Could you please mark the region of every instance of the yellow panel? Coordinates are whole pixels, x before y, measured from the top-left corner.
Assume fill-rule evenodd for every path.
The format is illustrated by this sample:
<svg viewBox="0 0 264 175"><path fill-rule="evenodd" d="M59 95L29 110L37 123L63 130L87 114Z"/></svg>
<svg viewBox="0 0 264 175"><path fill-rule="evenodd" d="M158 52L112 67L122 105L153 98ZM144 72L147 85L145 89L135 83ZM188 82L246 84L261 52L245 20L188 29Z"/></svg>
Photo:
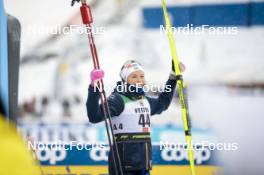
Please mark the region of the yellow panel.
<svg viewBox="0 0 264 175"><path fill-rule="evenodd" d="M66 175L72 173L79 175L86 173L86 174L97 175L104 175L108 173L108 169L107 166L69 166L68 168L65 166L42 166L42 171L47 175L54 175L61 174ZM181 175L191 175L191 171L190 170L189 165L185 166L154 166L152 172L151 170L151 175L176 175L174 174ZM222 167L214 166L197 166L195 167L197 175L222 175L223 173L223 169Z"/></svg>

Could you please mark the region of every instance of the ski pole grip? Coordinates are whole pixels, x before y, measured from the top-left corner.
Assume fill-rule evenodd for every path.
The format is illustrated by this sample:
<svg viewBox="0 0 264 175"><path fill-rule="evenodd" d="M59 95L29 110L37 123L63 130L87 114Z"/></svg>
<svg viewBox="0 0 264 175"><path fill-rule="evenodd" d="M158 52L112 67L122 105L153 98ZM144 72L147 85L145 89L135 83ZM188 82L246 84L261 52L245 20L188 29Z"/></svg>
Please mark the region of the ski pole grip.
<svg viewBox="0 0 264 175"><path fill-rule="evenodd" d="M93 21L90 7L88 5L84 4L80 7L80 9L83 22L83 24L91 24Z"/></svg>

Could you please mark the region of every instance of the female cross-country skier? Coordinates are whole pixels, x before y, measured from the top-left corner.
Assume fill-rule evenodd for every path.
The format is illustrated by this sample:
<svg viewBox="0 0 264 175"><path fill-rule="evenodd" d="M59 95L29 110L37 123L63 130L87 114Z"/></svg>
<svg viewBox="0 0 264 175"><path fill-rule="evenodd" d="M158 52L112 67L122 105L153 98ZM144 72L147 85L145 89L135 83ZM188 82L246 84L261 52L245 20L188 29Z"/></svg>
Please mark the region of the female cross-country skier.
<svg viewBox="0 0 264 175"><path fill-rule="evenodd" d="M177 80L173 64L172 65L172 70L166 83L166 87L170 87L170 91L164 91L156 98L151 98L146 95L142 87L146 84L144 70L140 63L133 60L128 60L122 67L120 73L121 81L117 82L117 86L107 100L109 105L113 130L116 141L118 146L118 150L124 175L149 175L149 171L152 167L152 148L150 134L150 116L161 113L167 109L171 103ZM104 116L102 107L99 101L100 97L99 89L95 88L97 81L104 77L104 72L100 69L95 69L91 71L91 83L89 87L88 99L86 104L89 121L92 123L97 123L104 120ZM109 175L115 175L112 157L110 151L109 158ZM185 67L181 62L180 69L184 72ZM126 88L117 88L121 86L126 86Z"/></svg>

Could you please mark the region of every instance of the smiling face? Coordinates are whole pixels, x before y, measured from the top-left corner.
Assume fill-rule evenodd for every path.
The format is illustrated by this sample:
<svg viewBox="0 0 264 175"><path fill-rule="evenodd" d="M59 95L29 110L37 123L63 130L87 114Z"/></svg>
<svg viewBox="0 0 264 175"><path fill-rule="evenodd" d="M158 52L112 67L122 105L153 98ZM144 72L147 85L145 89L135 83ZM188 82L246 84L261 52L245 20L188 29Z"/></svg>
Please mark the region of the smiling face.
<svg viewBox="0 0 264 175"><path fill-rule="evenodd" d="M130 74L127 79L127 83L132 84L130 85L135 85L144 86L145 84L145 75L143 71L139 70L137 71L136 71Z"/></svg>

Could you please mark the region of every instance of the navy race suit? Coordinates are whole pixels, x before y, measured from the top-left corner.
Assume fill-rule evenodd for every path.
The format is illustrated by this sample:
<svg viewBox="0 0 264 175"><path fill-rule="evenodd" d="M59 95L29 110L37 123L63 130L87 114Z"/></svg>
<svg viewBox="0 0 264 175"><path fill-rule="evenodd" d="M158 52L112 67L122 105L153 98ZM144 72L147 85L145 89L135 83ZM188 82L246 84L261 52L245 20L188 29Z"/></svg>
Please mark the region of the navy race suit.
<svg viewBox="0 0 264 175"><path fill-rule="evenodd" d="M158 98L153 98L146 96L144 92L120 92L115 89L107 99L111 113L113 130L117 143L123 171L125 175L147 175L152 167L152 148L150 134L150 125L151 123L150 116L161 113L167 109L171 103L176 84L176 79L170 79L166 82L166 86L171 88L170 91L164 91L159 94ZM94 87L89 86L88 98L86 103L88 118L91 123L97 123L103 121L104 117L102 107L100 103L100 93L98 89L94 91ZM110 151L109 158L109 174L114 175L112 156ZM122 84L119 81L117 85Z"/></svg>

